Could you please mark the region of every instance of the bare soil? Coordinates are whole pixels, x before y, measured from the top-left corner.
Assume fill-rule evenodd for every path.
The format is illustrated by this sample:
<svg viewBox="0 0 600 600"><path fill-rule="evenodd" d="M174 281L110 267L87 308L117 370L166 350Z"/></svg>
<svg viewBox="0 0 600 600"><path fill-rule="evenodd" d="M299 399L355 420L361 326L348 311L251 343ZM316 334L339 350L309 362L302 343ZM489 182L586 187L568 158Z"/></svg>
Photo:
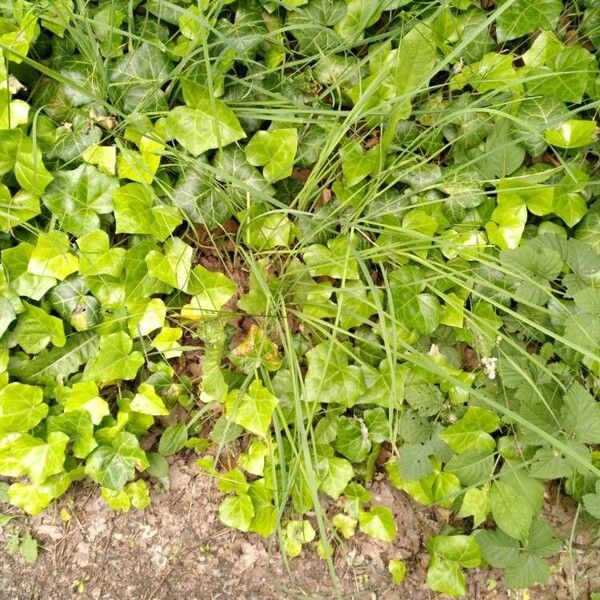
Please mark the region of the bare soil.
<svg viewBox="0 0 600 600"><path fill-rule="evenodd" d="M423 545L427 537L441 530L450 515L447 511L421 507L383 481L373 483L374 501L389 506L396 516L399 534L394 544L382 543L360 534L336 549L334 559L337 587L326 565L312 548L305 549L302 555L285 563L279 552L276 538L267 541L254 534L241 534L221 525L216 516L220 497L211 480L195 468L192 457L178 457L172 464L169 491L153 489L151 508L116 514L98 498L98 490L90 484L81 485L41 516L13 522L0 531L0 600L172 600L182 598L187 600L238 599L252 600L315 599L422 600L442 597L428 591L425 580L428 557ZM600 590L600 550L583 535L575 538L565 552L552 564L552 585L524 592L503 592L501 572L483 569L468 573L468 599L502 600L587 599L591 590ZM14 522L29 530L40 544L40 556L34 564L28 564L20 557L7 553L4 548ZM547 511L554 523L568 533L572 524L574 510L557 495L548 498ZM393 585L387 572L387 562L393 558L405 560L409 575L402 585ZM66 524L60 519L60 510L64 506L72 517Z"/></svg>

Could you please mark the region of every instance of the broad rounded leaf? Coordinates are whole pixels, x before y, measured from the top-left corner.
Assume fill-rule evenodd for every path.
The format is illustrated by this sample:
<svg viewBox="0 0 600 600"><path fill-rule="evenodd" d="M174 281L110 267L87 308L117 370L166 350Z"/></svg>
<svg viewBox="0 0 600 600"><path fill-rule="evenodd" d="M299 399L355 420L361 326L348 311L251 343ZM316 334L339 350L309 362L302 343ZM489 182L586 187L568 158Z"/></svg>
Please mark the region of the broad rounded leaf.
<svg viewBox="0 0 600 600"><path fill-rule="evenodd" d="M527 503L514 487L502 481L496 481L492 483L490 491L490 499L492 516L499 527L510 536L518 540L523 541L527 539L533 518L533 511L531 505Z"/></svg>

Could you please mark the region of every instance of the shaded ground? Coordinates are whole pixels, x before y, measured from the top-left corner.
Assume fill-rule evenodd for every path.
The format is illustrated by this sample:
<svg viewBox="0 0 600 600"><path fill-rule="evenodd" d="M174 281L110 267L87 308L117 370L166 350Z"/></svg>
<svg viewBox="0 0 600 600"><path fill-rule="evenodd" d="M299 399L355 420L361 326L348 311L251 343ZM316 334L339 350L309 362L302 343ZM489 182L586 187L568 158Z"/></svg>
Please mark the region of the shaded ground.
<svg viewBox="0 0 600 600"><path fill-rule="evenodd" d="M291 561L288 570L279 556L275 541L267 541L255 535L241 534L221 525L216 518L219 496L208 477L198 474L191 459L179 458L172 464L171 489L167 492L154 491L152 506L146 510L121 514L113 513L97 496L97 490L90 485L76 488L70 496L43 515L24 522L42 546L39 560L31 565L5 551L0 551L0 600L68 600L72 598L100 600L170 600L180 598L188 600L236 599L259 600L308 598L321 600L336 598L336 591L326 566L313 549L305 550L302 556ZM447 517L446 511L417 507L401 493L377 481L373 487L376 502L388 505L396 514L399 536L393 545L382 543L359 534L335 553L335 564L342 598L375 600L410 599L421 600L438 597L426 589L425 578L427 556L423 549L424 541L442 527ZM494 600L509 599L588 599L590 590L600 590L600 551L581 535L553 566L552 584L548 589L533 589L527 594L502 592L501 573L483 570L469 574L469 599ZM548 512L555 523L569 531L573 512L556 497L548 499ZM410 570L406 582L400 586L392 585L385 566L391 557L405 560ZM59 513L62 506L73 516L67 524L61 521ZM7 541L9 527L0 532L0 547Z"/></svg>

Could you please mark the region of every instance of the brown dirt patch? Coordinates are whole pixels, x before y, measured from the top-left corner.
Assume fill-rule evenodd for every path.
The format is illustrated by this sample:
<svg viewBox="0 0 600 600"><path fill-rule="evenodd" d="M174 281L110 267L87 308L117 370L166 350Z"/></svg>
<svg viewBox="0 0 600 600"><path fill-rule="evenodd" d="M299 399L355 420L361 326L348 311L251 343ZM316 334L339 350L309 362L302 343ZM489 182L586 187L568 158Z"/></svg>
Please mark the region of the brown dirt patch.
<svg viewBox="0 0 600 600"><path fill-rule="evenodd" d="M196 470L191 457L179 457L172 463L170 491L153 490L151 508L123 514L113 512L98 497L97 489L90 484L81 485L41 516L21 521L22 527L28 528L41 545L40 558L30 566L20 558L0 550L0 600L168 600L183 598L187 600L238 599L258 600L313 599L423 600L442 597L428 591L425 581L427 562L424 543L428 536L439 531L448 518L447 511L421 507L383 481L376 481L372 486L374 501L390 507L396 516L399 534L394 544L382 543L360 534L335 551L334 562L339 582L338 595L325 564L311 547L287 566L279 554L276 539L265 540L253 534L242 534L220 525L216 515L220 498L211 480ZM548 589L534 589L528 594L502 592L501 573L482 569L469 574L469 599L502 600L515 599L588 598L589 589L600 589L599 551L587 543L578 547L576 539L570 553L564 553L554 565L552 586ZM390 558L406 560L409 572L407 579L400 587L391 584L386 567ZM556 504L555 499L548 499L558 523L567 525L572 516L571 507ZM61 522L59 512L62 506L73 516L68 523ZM0 531L0 549L8 539L10 525Z"/></svg>

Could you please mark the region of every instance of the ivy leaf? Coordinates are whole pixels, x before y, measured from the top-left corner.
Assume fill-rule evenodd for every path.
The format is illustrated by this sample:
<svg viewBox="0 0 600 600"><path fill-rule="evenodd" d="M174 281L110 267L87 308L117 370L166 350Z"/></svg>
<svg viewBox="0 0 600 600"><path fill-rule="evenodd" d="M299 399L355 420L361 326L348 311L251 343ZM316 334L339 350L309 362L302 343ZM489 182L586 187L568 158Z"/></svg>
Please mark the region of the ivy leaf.
<svg viewBox="0 0 600 600"><path fill-rule="evenodd" d="M245 494L249 490L249 485L243 473L238 469L234 469L218 475L218 490L224 493L235 493L239 495Z"/></svg>
<svg viewBox="0 0 600 600"><path fill-rule="evenodd" d="M309 2L307 6L299 10L290 11L288 15L288 23L294 36L298 41L301 51L309 55L317 54L322 55L335 52L343 42L331 27L341 20L346 15L346 7L344 3L340 3L333 0L319 0L315 2ZM294 4L300 0L293 0Z"/></svg>
<svg viewBox="0 0 600 600"><path fill-rule="evenodd" d="M338 513L333 517L332 521L332 525L342 534L345 539L349 539L354 536L357 523L357 520L349 516L342 513Z"/></svg>
<svg viewBox="0 0 600 600"><path fill-rule="evenodd" d="M213 162L215 176L218 181L222 182L226 192L223 196L230 204L233 200L237 206L245 206L248 195L262 203L270 203L276 191L271 184L266 181L258 169L248 162L242 149L235 146L232 146L218 152Z"/></svg>
<svg viewBox="0 0 600 600"><path fill-rule="evenodd" d="M340 150L340 154L342 161L342 170L344 175L344 179L348 187L352 187L360 182L368 176L373 174L379 166L381 150L376 147L365 152L363 148L359 142L354 141L344 144Z"/></svg>
<svg viewBox="0 0 600 600"><path fill-rule="evenodd" d="M1 253L2 263L7 273L11 290L20 296L25 296L38 301L58 282L54 277L37 275L33 274L28 271L28 264L35 246L27 243L21 243L11 248L5 248Z"/></svg>
<svg viewBox="0 0 600 600"><path fill-rule="evenodd" d="M208 170L204 161L199 160L197 164L193 166L182 175L172 193L172 201L181 211L188 221L205 224L208 229L212 229L225 221L233 212L231 198L229 194L219 186L207 172ZM242 152L239 148L235 147L236 151ZM228 175L233 176L230 172Z"/></svg>
<svg viewBox="0 0 600 600"><path fill-rule="evenodd" d="M482 57L479 61L468 65L460 72L452 77L450 85L451 89L461 89L466 85L470 85L479 92L494 92L510 90L518 86L518 79L519 75L513 66L514 56L510 54L504 54L496 52L489 52Z"/></svg>
<svg viewBox="0 0 600 600"><path fill-rule="evenodd" d="M194 156L198 156L211 149L224 147L236 141L247 137L233 111L224 103L217 99L207 99L203 98L196 101L193 108L182 106L176 107L167 114L167 127L170 136L175 139L189 152Z"/></svg>
<svg viewBox="0 0 600 600"><path fill-rule="evenodd" d="M138 388L137 392L131 402L130 408L131 410L142 414L154 416L164 416L169 414L169 411L166 407L161 397L157 394L153 385L146 383L142 383Z"/></svg>
<svg viewBox="0 0 600 600"><path fill-rule="evenodd" d="M371 290L367 290L365 285L359 281L350 280L345 282L344 286L336 290L338 307L342 315L340 322L340 326L345 329L350 329L358 326L364 323L373 315L377 313L377 305L375 301L375 295ZM377 297L381 298L380 290L376 290Z"/></svg>
<svg viewBox="0 0 600 600"><path fill-rule="evenodd" d="M545 137L549 144L557 147L570 149L590 145L594 140L597 128L595 121L591 120L584 120L570 119L562 123L558 129L550 129L545 132Z"/></svg>
<svg viewBox="0 0 600 600"><path fill-rule="evenodd" d="M513 249L517 247L521 239L527 220L527 206L519 199L512 199L498 204L491 216L491 220L485 226L490 242L502 249Z"/></svg>
<svg viewBox="0 0 600 600"><path fill-rule="evenodd" d="M25 101L18 99L12 100L10 89L4 89L0 95L0 130L13 129L21 125L27 124L30 106Z"/></svg>
<svg viewBox="0 0 600 600"><path fill-rule="evenodd" d="M589 38L598 50L600 47L600 35L598 31L598 24L600 21L600 12L597 7L594 7L593 4L588 2L588 7L584 14L580 29L581 33Z"/></svg>
<svg viewBox="0 0 600 600"><path fill-rule="evenodd" d="M364 38L364 30L370 25L377 21L381 13L383 8L378 0L346 0L347 8L346 14L343 19L335 25L335 30L342 39L350 43L354 43Z"/></svg>
<svg viewBox="0 0 600 600"><path fill-rule="evenodd" d="M16 315L15 308L12 302L8 298L0 298L0 338L4 335L11 323L16 319Z"/></svg>
<svg viewBox="0 0 600 600"><path fill-rule="evenodd" d="M363 417L364 423L368 431L368 436L371 441L376 444L389 441L391 434L390 423L386 412L380 407L364 411Z"/></svg>
<svg viewBox="0 0 600 600"><path fill-rule="evenodd" d="M489 485L484 485L481 489L477 488L472 488L467 490L463 498L460 511L456 514L463 518L473 516L473 525L476 527L485 521L491 509L489 497Z"/></svg>
<svg viewBox="0 0 600 600"><path fill-rule="evenodd" d="M148 267L148 271L151 276L172 286L180 290L186 290L192 267L193 249L179 238L170 238L164 244L163 253L156 250L150 252L146 257L146 263Z"/></svg>
<svg viewBox="0 0 600 600"><path fill-rule="evenodd" d="M141 450L137 439L133 434L126 432L121 432L115 438L110 446L102 445L95 449L86 461L85 472L90 478L104 487L114 490L121 490L127 482L135 478L135 468L142 470L147 467L148 463L145 453Z"/></svg>
<svg viewBox="0 0 600 600"><path fill-rule="evenodd" d="M366 390L363 374L358 366L348 364L348 360L344 351L335 347L331 347L327 342L323 342L306 353L308 364L308 370L305 380L305 400L309 402L336 403L349 407L353 406Z"/></svg>
<svg viewBox="0 0 600 600"><path fill-rule="evenodd" d="M165 359L168 359L180 357L183 353L180 342L183 332L181 328L177 327L173 328L169 327L162 327L157 335L153 338L152 343L153 347L157 349Z"/></svg>
<svg viewBox="0 0 600 600"><path fill-rule="evenodd" d="M277 398L270 393L262 384L259 380L255 380L250 385L247 392L242 392L239 390L232 391L227 398L226 403L226 412L231 421L251 432L263 438L268 439L268 435L271 424L273 411L279 402Z"/></svg>
<svg viewBox="0 0 600 600"><path fill-rule="evenodd" d="M309 246L305 251L303 257L309 268L309 272L311 276L327 276L339 279L359 279L358 268L354 255L351 241L349 237L345 236L340 236L336 238L328 240L326 247L319 244Z"/></svg>
<svg viewBox="0 0 600 600"><path fill-rule="evenodd" d="M481 562L481 550L475 537L468 535L438 535L430 538L427 542L427 549L432 555L441 557L447 560L455 562L466 568L473 568L478 566Z"/></svg>
<svg viewBox="0 0 600 600"><path fill-rule="evenodd" d="M72 482L82 478L82 469L76 469L68 473L63 472L48 478L44 483L13 483L8 490L9 501L29 514L36 515L43 511L50 503L53 499L57 498L66 492Z"/></svg>
<svg viewBox="0 0 600 600"><path fill-rule="evenodd" d="M74 410L60 414L51 416L47 420L48 433L57 432L62 432L68 436L73 445L73 453L75 457L83 459L87 457L98 445L93 435L94 427L89 413L83 410Z"/></svg>
<svg viewBox="0 0 600 600"><path fill-rule="evenodd" d="M42 199L44 203L57 219L62 230L80 236L98 229L100 225L99 214L106 214L112 212L113 208L112 192L118 188L118 181L98 171L94 166L82 165L72 171L59 171L47 189Z"/></svg>
<svg viewBox="0 0 600 600"><path fill-rule="evenodd" d="M37 197L41 196L53 178L44 165L41 152L31 139L26 136L22 129L0 131L0 174L4 174L14 169L15 176L20 186L26 191Z"/></svg>
<svg viewBox="0 0 600 600"><path fill-rule="evenodd" d="M77 243L80 250L80 271L81 275L106 275L114 277L118 277L124 264L126 249L117 247L111 247L108 234L102 230L98 229L78 238Z"/></svg>
<svg viewBox="0 0 600 600"><path fill-rule="evenodd" d="M119 178L150 185L154 181L155 175L160 165L161 158L164 148L164 144L154 139L147 135L144 135L137 141L140 151L133 150L125 147L121 147L116 164Z"/></svg>
<svg viewBox="0 0 600 600"><path fill-rule="evenodd" d="M336 439L334 445L336 450L341 454L353 462L358 463L362 462L367 456L372 446L371 442L368 435L368 430L365 424L356 418L352 418L341 416L338 421L338 430Z"/></svg>
<svg viewBox="0 0 600 600"><path fill-rule="evenodd" d="M284 533L284 550L292 558L300 555L303 545L312 542L314 539L316 534L310 522L306 520L298 521L294 520L287 523Z"/></svg>
<svg viewBox="0 0 600 600"><path fill-rule="evenodd" d="M51 277L62 281L69 275L78 270L79 264L77 257L70 253L70 246L67 234L59 231L52 231L38 234L37 242L31 253L28 264L27 269L29 273L43 277Z"/></svg>
<svg viewBox="0 0 600 600"><path fill-rule="evenodd" d="M249 163L254 166L262 166L265 179L271 183L285 178L291 175L298 142L297 130L293 128L286 129L276 129L268 131L258 131L252 138L245 148L246 157Z"/></svg>
<svg viewBox="0 0 600 600"><path fill-rule="evenodd" d="M440 323L443 315L443 310L437 297L432 294L422 293L410 298L405 296L398 298L392 286L393 309L398 320L409 330L413 329L421 333L426 334L432 333L436 329Z"/></svg>
<svg viewBox="0 0 600 600"><path fill-rule="evenodd" d="M392 582L395 584L399 584L403 582L406 576L406 569L407 571L406 563L400 560L395 559L391 559L388 564L388 571L392 578Z"/></svg>
<svg viewBox="0 0 600 600"><path fill-rule="evenodd" d="M142 42L125 54L119 57L109 75L112 85L108 88L112 95L111 100L119 104L126 113L143 113L147 111L166 110L166 104L161 87L171 70L171 64L166 55L156 43ZM113 8L109 14L105 16L106 21L102 23L100 31L105 43L118 44L119 34L119 22L122 18L119 11L115 13Z"/></svg>
<svg viewBox="0 0 600 600"><path fill-rule="evenodd" d="M396 536L396 525L393 514L389 509L383 506L375 505L368 511L360 512L358 516L359 527L362 532L370 536L383 541L390 542L394 540Z"/></svg>
<svg viewBox="0 0 600 600"><path fill-rule="evenodd" d="M237 288L234 282L222 273L209 271L201 265L197 265L192 271L186 290L192 297L189 304L183 305L181 313L183 318L193 320L200 320L217 316L219 312L235 293Z"/></svg>
<svg viewBox="0 0 600 600"><path fill-rule="evenodd" d="M526 86L530 95L540 95L548 97L553 97L564 102L580 103L591 80L595 77L596 67L595 57L587 50L580 45L567 46L560 49L559 43L559 50L549 52L544 65L531 68L528 73L529 77L526 82Z"/></svg>
<svg viewBox="0 0 600 600"><path fill-rule="evenodd" d="M106 382L123 379L128 380L134 379L140 367L144 361L143 355L138 351L132 352L133 341L125 332L118 332L101 336L99 348L96 355L89 361L84 370L84 378L91 381Z"/></svg>
<svg viewBox="0 0 600 600"><path fill-rule="evenodd" d="M108 289L104 291L107 298L101 303L115 306L128 299L134 306L137 301L159 294L167 294L173 291L171 287L149 275L145 258L151 251L157 249L157 245L153 239L148 236L143 238L133 238L133 246L126 251L122 274L119 281L112 282Z"/></svg>
<svg viewBox="0 0 600 600"><path fill-rule="evenodd" d="M318 470L319 468L320 489L325 493L334 499L338 499L352 479L354 475L354 470L350 462L342 458L336 457L324 457L319 463Z"/></svg>
<svg viewBox="0 0 600 600"><path fill-rule="evenodd" d="M131 183L121 187L113 192L116 226L115 233L146 234L151 235L160 241L164 241L178 225L182 222L182 218L177 208L160 204L151 188L138 183Z"/></svg>
<svg viewBox="0 0 600 600"><path fill-rule="evenodd" d="M230 361L244 373L250 374L254 373L259 367L263 366L270 371L276 371L281 367L282 361L279 355L277 346L263 330L254 324L252 324L245 338L237 346L233 348L230 355Z"/></svg>
<svg viewBox="0 0 600 600"><path fill-rule="evenodd" d="M562 0L541 0L533 6L526 0L517 0L501 13L497 19L497 28L496 35L498 42L504 42L518 38L535 30L554 30L557 24L563 8ZM509 1L504 0L499 4L500 8Z"/></svg>
<svg viewBox="0 0 600 600"><path fill-rule="evenodd" d="M547 147L545 132L556 128L568 118L568 111L563 103L554 98L548 97L539 97L535 98L525 98L520 104L517 123L512 123L515 131L515 137L526 149L533 156L539 156Z"/></svg>
<svg viewBox="0 0 600 600"><path fill-rule="evenodd" d="M600 203L594 203L590 208L590 209L579 224L575 232L575 237L589 245L596 253L600 252Z"/></svg>
<svg viewBox="0 0 600 600"><path fill-rule="evenodd" d="M43 402L43 393L41 388L15 382L0 388L0 433L9 432L25 432L30 430L38 424L48 413L48 405Z"/></svg>
<svg viewBox="0 0 600 600"><path fill-rule="evenodd" d="M364 404L374 404L386 408L395 407L399 407L403 400L405 389L405 381L408 371L406 365L396 365L391 370L387 361L383 361L380 365L379 369L369 368L364 364L361 369L366 389L365 393L359 398L359 403Z"/></svg>
<svg viewBox="0 0 600 600"><path fill-rule="evenodd" d="M254 516L251 521L250 530L264 537L268 537L274 533L277 525L277 512L275 507L272 502L273 493L266 484L265 479L258 479L250 484L248 494L251 499L254 511Z"/></svg>
<svg viewBox="0 0 600 600"><path fill-rule="evenodd" d="M108 404L104 399L100 397L97 385L93 382L77 382L70 388L66 388L63 396L65 413L82 410L88 413L94 425L99 425L103 418L111 413Z"/></svg>
<svg viewBox="0 0 600 600"><path fill-rule="evenodd" d="M57 347L63 347L66 341L62 319L49 315L45 310L29 304L24 303L24 311L19 315L18 322L12 333L12 339L21 346L24 351L30 354L36 354L41 351L50 343Z"/></svg>
<svg viewBox="0 0 600 600"><path fill-rule="evenodd" d="M495 440L488 434L499 428L500 424L499 418L489 410L473 406L468 408L464 416L455 423L447 427L440 435L440 436L452 450L459 454L467 450L473 449L491 453L495 447Z"/></svg>
<svg viewBox="0 0 600 600"><path fill-rule="evenodd" d="M222 327L218 327L211 334L208 339L209 343L203 358L202 371L202 379L200 393L200 400L205 403L212 402L224 402L228 392L228 386L224 378L221 364L224 352L225 340L225 335Z"/></svg>
<svg viewBox="0 0 600 600"><path fill-rule="evenodd" d="M127 513L132 506L138 509L146 508L150 503L150 495L146 483L142 478L127 484L123 489L118 491L107 488L102 488L102 499L114 510L119 510Z"/></svg>
<svg viewBox="0 0 600 600"><path fill-rule="evenodd" d="M243 238L246 245L252 249L259 250L267 250L276 248L280 246L288 247L295 233L295 228L293 224L286 213L281 211L272 211L262 204L256 203L251 206L248 210L240 211L237 215L239 221L242 226Z"/></svg>
<svg viewBox="0 0 600 600"><path fill-rule="evenodd" d="M392 118L409 118L411 111L411 99L419 89L426 85L433 74L437 53L429 28L422 23L418 23L402 37L396 49L390 50L382 61L371 61L371 74L365 81L351 92L352 98L356 104L361 96L376 82L380 83L371 99L367 101L366 108L372 108L395 97L400 100ZM382 79L381 72L387 73L387 77Z"/></svg>
<svg viewBox="0 0 600 600"><path fill-rule="evenodd" d="M40 214L41 211L39 198L28 192L21 190L12 197L7 187L0 184L0 198L2 205L2 212L0 215L0 227L5 230L9 230L27 221Z"/></svg>
<svg viewBox="0 0 600 600"><path fill-rule="evenodd" d="M495 123L494 127L486 139L485 148L485 153L481 154L481 160L476 159L475 163L478 168L485 176L491 178L496 177L505 177L518 169L523 163L525 156L525 148L513 138L511 123L508 119L502 119Z"/></svg>
<svg viewBox="0 0 600 600"><path fill-rule="evenodd" d="M117 150L116 146L101 146L97 144L93 144L85 149L82 154L82 159L87 163L91 165L97 166L99 170L107 175L112 176L116 175L116 160L117 156L116 151Z"/></svg>
<svg viewBox="0 0 600 600"><path fill-rule="evenodd" d="M127 308L130 315L127 323L129 331L132 337L143 337L158 329L162 328L165 322L166 316L166 307L162 299L158 298L153 298L147 301L146 300L132 301L127 304Z"/></svg>
<svg viewBox="0 0 600 600"><path fill-rule="evenodd" d="M89 289L82 278L72 278L54 287L48 295L48 299L52 308L58 312L65 321L66 319L76 331L83 331L91 328L97 324L99 320L99 302L95 297L87 293Z"/></svg>
<svg viewBox="0 0 600 600"><path fill-rule="evenodd" d="M239 466L249 473L259 477L263 475L264 471L265 459L269 454L269 446L261 440L254 440L251 443L247 451L239 456L238 462Z"/></svg>
<svg viewBox="0 0 600 600"><path fill-rule="evenodd" d="M50 476L62 472L65 459L65 450L69 440L68 436L60 432L53 432L48 434L47 441L24 434L19 435L16 439L3 444L0 450L0 475L15 477L27 476L33 484L44 482Z"/></svg>

